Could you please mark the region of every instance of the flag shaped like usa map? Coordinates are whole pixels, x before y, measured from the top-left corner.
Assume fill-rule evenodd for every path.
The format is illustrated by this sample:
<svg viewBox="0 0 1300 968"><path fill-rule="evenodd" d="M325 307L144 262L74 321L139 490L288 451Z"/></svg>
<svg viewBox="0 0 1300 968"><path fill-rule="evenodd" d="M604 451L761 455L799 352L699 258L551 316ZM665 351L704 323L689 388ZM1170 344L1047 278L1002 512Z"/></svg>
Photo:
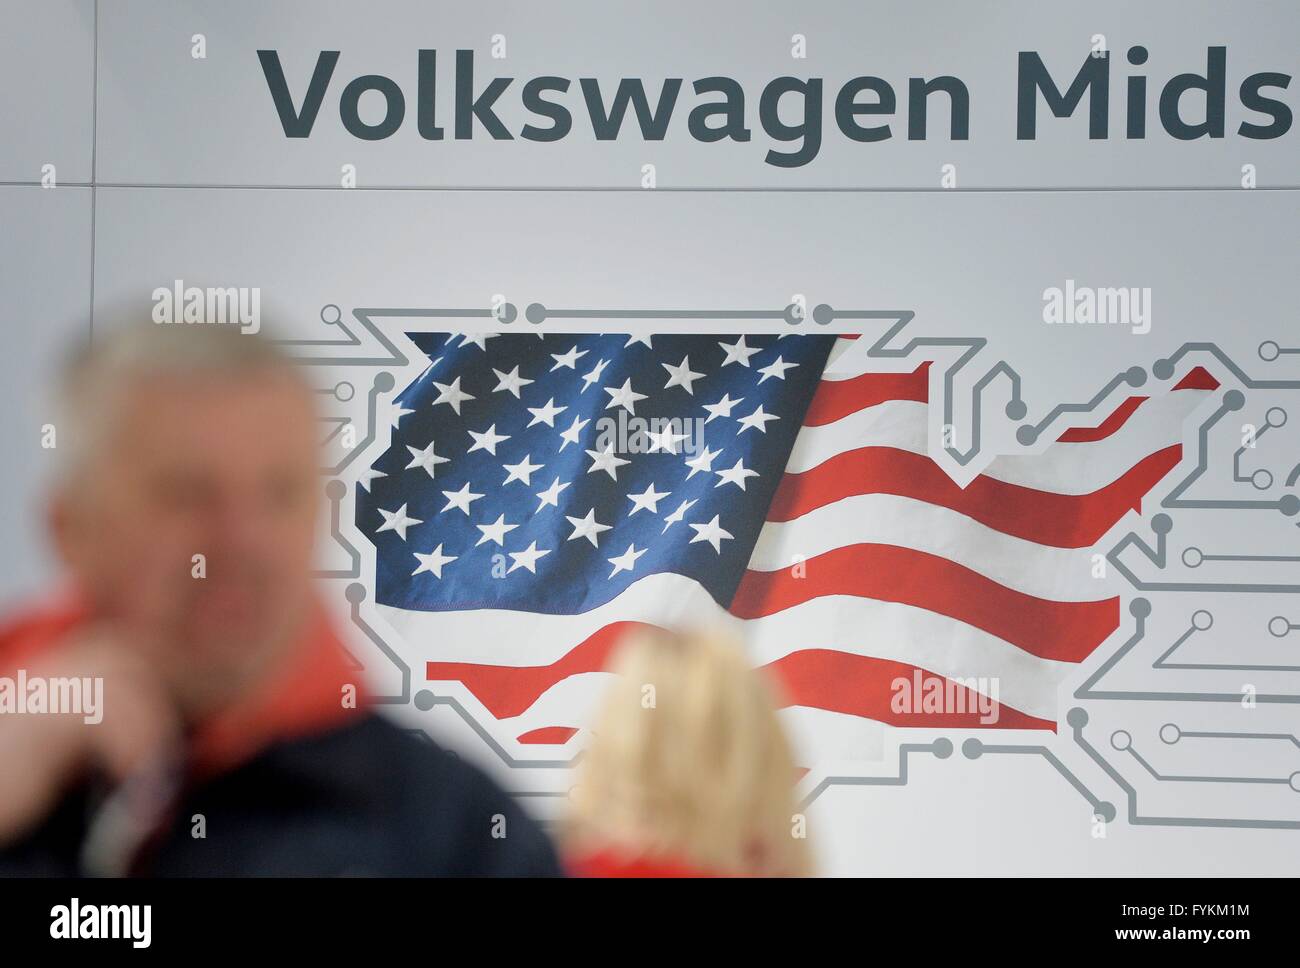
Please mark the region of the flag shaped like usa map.
<svg viewBox="0 0 1300 968"><path fill-rule="evenodd" d="M1215 383L1204 371L1189 373L1162 397L1128 397L1098 426L1069 430L1041 454L1000 458L965 488L958 487L928 454L928 364L901 374L827 368L853 341L837 335L411 334L431 362L393 404L391 445L360 477L356 525L376 546L375 598L380 611L422 661L430 684L456 688L498 735L523 747L565 745L579 733L608 675L602 671L619 636L636 625L725 627L777 682L785 717L806 762L869 743L878 726L1055 728L1058 685L1119 625L1119 602L1093 574L1097 544L1181 460L1181 423Z"/></svg>

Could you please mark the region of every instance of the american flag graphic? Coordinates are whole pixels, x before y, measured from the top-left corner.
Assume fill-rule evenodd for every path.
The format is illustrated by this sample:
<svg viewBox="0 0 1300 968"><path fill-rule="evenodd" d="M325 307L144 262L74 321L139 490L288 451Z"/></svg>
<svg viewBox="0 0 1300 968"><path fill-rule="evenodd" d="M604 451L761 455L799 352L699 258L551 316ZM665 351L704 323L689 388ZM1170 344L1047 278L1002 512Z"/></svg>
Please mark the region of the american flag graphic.
<svg viewBox="0 0 1300 968"><path fill-rule="evenodd" d="M412 334L431 364L396 400L391 445L364 474L357 493L357 525L376 545L375 599L383 615L425 662L429 682L460 685L503 735L522 745L567 743L582 726L608 675L601 671L620 634L637 624L728 626L783 687L786 720L809 757L863 743L863 726L1055 728L1058 686L1120 623L1119 601L1093 575L1098 542L1179 460L1182 422L1217 382L1199 369L1157 397L1130 397L1095 427L1070 429L1041 454L999 458L963 489L929 456L928 363L906 373L827 371L854 339L835 335ZM945 688L950 697L992 677L999 682L992 724L973 695L956 707L899 709L893 699L898 680Z"/></svg>

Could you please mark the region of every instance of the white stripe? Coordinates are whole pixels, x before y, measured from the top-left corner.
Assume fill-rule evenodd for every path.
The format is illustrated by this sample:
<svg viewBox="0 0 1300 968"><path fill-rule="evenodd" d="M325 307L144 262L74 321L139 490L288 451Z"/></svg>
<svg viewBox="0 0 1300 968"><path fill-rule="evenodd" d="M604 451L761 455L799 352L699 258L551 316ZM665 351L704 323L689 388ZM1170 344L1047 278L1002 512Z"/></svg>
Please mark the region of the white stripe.
<svg viewBox="0 0 1300 968"><path fill-rule="evenodd" d="M889 372L912 373L920 364L914 361L899 361L888 359L872 359L865 356L865 348L871 345L871 340L865 337L854 339L839 337L832 346L822 373L822 380L834 382L850 379L868 372ZM898 367L896 371L889 370L890 365ZM856 346L858 352L853 352Z"/></svg>
<svg viewBox="0 0 1300 968"><path fill-rule="evenodd" d="M420 663L430 660L516 666L540 666L555 662L604 625L627 618L667 626L721 627L744 640L753 664L762 665L802 649L821 648L908 663L950 678L998 678L1001 701L1028 714L1050 719L1055 717L1057 685L1076 665L1038 657L984 631L951 618L913 606L845 596L825 596L763 618L745 621L723 612L695 583L676 575L656 575L638 582L606 606L576 616L551 616L504 610L479 610L455 612L414 612L378 605L380 613L399 632ZM678 596L691 593L687 585L695 586L708 605L683 611L669 604ZM661 616L671 610L679 613L675 619Z"/></svg>
<svg viewBox="0 0 1300 968"><path fill-rule="evenodd" d="M1093 548L1065 549L1048 546L1001 533L958 512L911 498L885 494L855 495L814 510L788 522L767 522L763 527L748 566L753 570L776 571L843 546L859 543L878 543L910 548L948 559L1017 591L1052 601L1094 601L1107 595L1092 577Z"/></svg>
<svg viewBox="0 0 1300 968"><path fill-rule="evenodd" d="M866 372L879 372L890 366L907 367L907 371L914 370L921 361L905 361L894 358L872 358L867 355L875 340L863 334L855 339L839 338L833 346L823 371L823 378L829 380L841 380L848 379Z"/></svg>
<svg viewBox="0 0 1300 968"><path fill-rule="evenodd" d="M879 761L883 756L884 726L880 723L863 717L804 706L788 706L779 710L779 716L791 746L794 762L806 768L814 763L836 762ZM564 727L582 731L592 728L601 702L614 677L610 673L593 673L572 676L552 686L524 714L499 721L499 736L513 739L535 730L550 727ZM565 747L575 750L585 745L587 736L579 732L562 744L526 744L527 748L540 752L544 748Z"/></svg>
<svg viewBox="0 0 1300 968"><path fill-rule="evenodd" d="M858 716L801 706L780 709L781 721L791 745L795 765L806 768L841 763L847 769L864 761L877 762L883 759L886 727L879 722Z"/></svg>
<svg viewBox="0 0 1300 968"><path fill-rule="evenodd" d="M1118 431L1099 441L1072 443L1054 443L1041 453L1001 456L993 460L983 473L1000 480L1042 490L1053 490L1059 493L1090 493L1116 480L1146 457L1181 442L1183 425L1191 413L1207 399L1206 391L1178 390L1144 401ZM1119 404L1118 400L1099 415L1100 420L1108 417Z"/></svg>
<svg viewBox="0 0 1300 968"><path fill-rule="evenodd" d="M821 648L915 665L948 678L997 678L1000 701L1032 716L1054 719L1059 683L1076 668L1076 664L1037 657L987 632L943 615L905 604L829 595L748 623L746 642L753 665L762 665L802 649Z"/></svg>
<svg viewBox="0 0 1300 968"><path fill-rule="evenodd" d="M1061 494L1087 494L1109 485L1146 457L1180 441L1182 421L1206 397L1194 391L1178 391L1144 402L1119 431L1096 442L1054 444L1041 453L998 457L991 463L982 475L1009 483ZM797 436L786 471L797 474L814 468L842 452L868 446L890 447L928 456L930 405L913 401L891 400L866 408L827 425L802 427Z"/></svg>
<svg viewBox="0 0 1300 968"><path fill-rule="evenodd" d="M874 343L874 337L863 336L856 339L840 337L832 346L822 373L822 379L829 382L848 380L869 373L903 375L915 372L925 362L912 359L882 358L868 358L865 351Z"/></svg>
<svg viewBox="0 0 1300 968"><path fill-rule="evenodd" d="M891 447L924 455L927 451L929 408L927 404L913 401L889 400L852 413L832 423L819 426L804 426L798 432L786 466L787 473L802 473L843 452L866 446Z"/></svg>
<svg viewBox="0 0 1300 968"><path fill-rule="evenodd" d="M592 724L600 701L614 677L612 673L595 672L569 676L547 689L528 710L517 716L500 720L501 735L515 738L536 729L557 726L580 729L587 728ZM569 742L581 744L581 737L572 737ZM553 744L526 744L530 746Z"/></svg>
<svg viewBox="0 0 1300 968"><path fill-rule="evenodd" d="M419 661L473 662L514 666L551 664L604 626L620 621L641 622L665 626L701 626L734 621L695 580L676 573L658 573L638 580L611 601L581 614L552 615L508 609L483 609L444 611L407 610L376 604L377 613L389 623L419 655Z"/></svg>

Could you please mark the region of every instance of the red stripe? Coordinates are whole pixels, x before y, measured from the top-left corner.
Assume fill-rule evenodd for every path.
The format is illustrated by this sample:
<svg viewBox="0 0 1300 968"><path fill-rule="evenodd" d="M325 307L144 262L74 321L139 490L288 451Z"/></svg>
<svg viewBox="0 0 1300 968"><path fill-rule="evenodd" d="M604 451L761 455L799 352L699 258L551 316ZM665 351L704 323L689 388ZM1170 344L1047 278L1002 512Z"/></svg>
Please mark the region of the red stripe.
<svg viewBox="0 0 1300 968"><path fill-rule="evenodd" d="M1117 432L1148 397L1130 397L1123 402L1103 423L1095 427L1084 427L1068 429L1057 439L1061 442L1094 442L1105 438ZM1173 390L1216 390L1220 384L1208 371L1201 367L1197 367L1187 373Z"/></svg>
<svg viewBox="0 0 1300 968"><path fill-rule="evenodd" d="M1177 390L1188 389L1214 390L1219 388L1220 382L1203 367L1196 366L1173 388Z"/></svg>
<svg viewBox="0 0 1300 968"><path fill-rule="evenodd" d="M825 649L810 649L793 653L764 666L781 682L787 705L805 706L858 716L903 727L970 728L1055 729L1055 723L1026 714L1004 704L994 702L989 708L990 723L982 721L976 692L943 677L907 663ZM936 696L945 698L936 712L933 702ZM921 688L919 696L915 688L919 675Z"/></svg>
<svg viewBox="0 0 1300 968"><path fill-rule="evenodd" d="M1095 427L1080 427L1067 430L1059 436L1058 441L1074 443L1099 441L1113 434L1121 428L1147 397L1130 397L1123 402L1103 423Z"/></svg>
<svg viewBox="0 0 1300 968"><path fill-rule="evenodd" d="M846 380L823 380L816 389L804 419L805 426L819 426L831 423L855 412L891 400L905 400L928 403L928 376L929 362L924 362L910 373L865 373Z"/></svg>
<svg viewBox="0 0 1300 968"><path fill-rule="evenodd" d="M576 727L552 726L539 728L523 733L517 737L518 742L525 745L548 744L565 744L577 731Z"/></svg>
<svg viewBox="0 0 1300 968"><path fill-rule="evenodd" d="M1015 728L1055 728L1052 722L1032 717L1004 704L993 704L998 717L994 723L981 723L974 692L935 673L907 663L826 649L809 649L792 653L761 667L777 677L783 706L802 706L863 717L900 726ZM617 623L600 630L553 665L524 667L487 666L464 663L428 663L428 679L435 680L461 680L497 719L520 715L554 684L571 675L603 669L610 642L617 640L633 623ZM922 705L902 706L896 698L895 682L903 678L910 690L920 675L923 698L928 690L938 690L961 703L937 712L913 694L912 698ZM545 726L525 732L517 738L523 744L564 744L578 731L571 726Z"/></svg>
<svg viewBox="0 0 1300 968"><path fill-rule="evenodd" d="M460 662L427 662L426 677L431 681L458 681L463 683L497 719L508 718L522 714L552 685L572 675L600 670L604 667L612 650L622 635L634 628L650 626L635 622L617 622L603 627L554 663L540 666L505 666Z"/></svg>
<svg viewBox="0 0 1300 968"><path fill-rule="evenodd" d="M800 576L787 568L769 572L748 570L742 578L729 610L740 618L750 619L770 615L810 600L829 595L843 595L906 604L942 614L985 631L1041 658L1079 663L1119 626L1118 598L1084 602L1059 602L1041 599L1010 588L950 560L918 550L883 544L856 544L837 548L807 560Z"/></svg>
<svg viewBox="0 0 1300 968"><path fill-rule="evenodd" d="M891 400L928 401L928 371L931 364L928 360L909 373L867 373L845 380L825 380L820 383L809 406L804 422L807 426L822 426L869 407ZM1067 429L1058 439L1062 442L1094 442L1110 436L1122 427L1147 397L1129 397L1098 426ZM1175 386L1173 390L1215 390L1220 382L1202 367L1195 367Z"/></svg>
<svg viewBox="0 0 1300 968"><path fill-rule="evenodd" d="M981 713L980 694L964 685L911 664L825 649L809 649L790 654L761 667L776 678L783 707L798 706L862 717L899 727L948 728L1055 729L1056 723L1021 712L1003 703L983 701L987 712ZM563 743L577 731L570 727L545 727L523 734L518 740L525 743ZM795 778L802 778L808 769L798 767Z"/></svg>
<svg viewBox="0 0 1300 968"><path fill-rule="evenodd" d="M1072 548L1093 546L1129 509L1141 510L1141 498L1181 460L1181 445L1173 445L1143 459L1116 481L1090 494L1072 495L1043 491L980 475L963 490L930 457L891 447L867 447L839 453L811 470L782 476L766 518L778 522L790 521L816 509L851 496L874 493L896 494L954 510L1000 532L1055 547Z"/></svg>

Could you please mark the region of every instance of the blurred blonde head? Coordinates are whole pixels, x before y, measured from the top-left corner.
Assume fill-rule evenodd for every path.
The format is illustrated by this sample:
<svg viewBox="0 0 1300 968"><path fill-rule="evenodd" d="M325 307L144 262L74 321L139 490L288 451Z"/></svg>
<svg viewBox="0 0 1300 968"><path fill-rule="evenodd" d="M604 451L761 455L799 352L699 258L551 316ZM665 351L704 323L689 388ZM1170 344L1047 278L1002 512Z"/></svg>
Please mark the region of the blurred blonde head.
<svg viewBox="0 0 1300 968"><path fill-rule="evenodd" d="M807 840L795 835L794 766L770 684L762 671L751 669L738 643L719 635L643 631L630 636L620 648L610 669L617 674L593 726L593 737L578 766L564 833L566 845L574 854L610 849L642 857L670 859L707 872L738 875L799 875L811 873Z"/></svg>

